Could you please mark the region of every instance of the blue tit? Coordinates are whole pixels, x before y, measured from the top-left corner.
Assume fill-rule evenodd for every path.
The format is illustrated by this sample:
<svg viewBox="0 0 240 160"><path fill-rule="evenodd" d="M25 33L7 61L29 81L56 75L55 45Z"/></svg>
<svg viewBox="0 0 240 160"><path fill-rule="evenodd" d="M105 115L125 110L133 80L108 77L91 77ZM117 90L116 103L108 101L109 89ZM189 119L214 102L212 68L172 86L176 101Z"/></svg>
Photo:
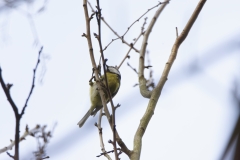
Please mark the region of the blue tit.
<svg viewBox="0 0 240 160"><path fill-rule="evenodd" d="M95 116L98 111L103 107L102 102L100 95L98 91L96 82L90 84L90 96L91 106L87 113L84 116L78 123L79 127L82 127L87 119L88 119L90 115L91 115ZM110 66L106 66L106 75L110 92L113 98L116 95L120 87L121 75L117 67ZM104 90L103 88L104 94L105 92L106 101L109 102L109 98L107 93L106 90L106 86ZM104 74L101 78L104 85L106 84L104 77Z"/></svg>

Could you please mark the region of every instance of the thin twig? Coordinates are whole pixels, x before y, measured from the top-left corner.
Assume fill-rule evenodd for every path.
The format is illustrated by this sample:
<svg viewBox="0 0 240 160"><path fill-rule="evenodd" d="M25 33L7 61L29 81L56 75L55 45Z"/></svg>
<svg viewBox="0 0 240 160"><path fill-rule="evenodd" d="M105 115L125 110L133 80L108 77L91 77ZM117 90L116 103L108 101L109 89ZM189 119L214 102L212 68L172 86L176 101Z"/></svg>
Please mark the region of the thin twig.
<svg viewBox="0 0 240 160"><path fill-rule="evenodd" d="M169 2L159 2L158 4L153 7L149 9L136 20L130 25L122 36L121 36L118 34L117 34L116 30L115 32L111 26L110 28L110 25L106 22L104 18L102 18L103 21L115 35L117 35L118 38L114 39L109 43L111 43L115 40L119 39L123 40L121 41L126 44L137 52L139 53L140 51L131 46L131 44L128 44L124 39L124 37L133 25L137 22L139 22L140 19L148 13L148 12L162 4L167 3ZM107 47L106 45L105 49Z"/></svg>
<svg viewBox="0 0 240 160"><path fill-rule="evenodd" d="M104 78L106 86L108 97L111 104L112 110L112 118L111 116L112 123L113 139L113 144L115 156L115 160L118 160L117 150L116 143L116 134L115 125L116 127L115 122L115 111L113 102L112 97L108 84L108 80L106 74L106 64L103 52L102 44L101 39L101 19L102 15L101 14L101 10L99 2L99 0L95 0L97 1L97 6L96 17L98 24L98 36L97 40L98 39L101 55L103 65L104 75L105 78Z"/></svg>
<svg viewBox="0 0 240 160"><path fill-rule="evenodd" d="M140 19L150 11L153 9L158 7L159 5L168 3L170 0L164 2L160 2L156 5L149 9L136 20L128 27L126 31L122 36L123 37L124 37L133 25L137 22L139 22Z"/></svg>
<svg viewBox="0 0 240 160"><path fill-rule="evenodd" d="M113 29L105 20L102 16L103 23L104 22L109 28L118 38L114 39L112 39L112 41L103 49L105 50L114 40L121 39L123 43L125 43L126 44L137 52L139 53L139 50L135 49L135 47L132 47L130 43L129 45L124 39L124 37L133 25L137 22L139 22L140 19L144 16L150 11L162 4L167 3L170 1L170 0L169 1L161 2L160 2L156 5L149 9L136 20L130 25L122 36L121 36L115 31Z"/></svg>
<svg viewBox="0 0 240 160"><path fill-rule="evenodd" d="M99 133L100 144L102 153L101 155L103 155L109 160L111 160L111 158L108 154L108 152L106 152L104 144L102 131L101 122L103 114L102 113L102 107L99 112L98 124L97 122L95 125L98 129ZM99 157L98 155L97 157Z"/></svg>
<svg viewBox="0 0 240 160"><path fill-rule="evenodd" d="M46 131L47 126L45 125L40 128L39 129L37 132L33 133L33 137L34 136L36 140L38 145L37 148L38 148L37 150L33 152L36 160L41 160L46 159L51 157L47 156L46 155L47 145L48 145L51 138L52 138L53 132L56 126L56 122L53 127L51 131Z"/></svg>
<svg viewBox="0 0 240 160"><path fill-rule="evenodd" d="M20 142L26 139L27 136L31 135L38 130L40 126L39 125L35 125L37 126L33 128L34 129L28 130L28 129L27 125L24 133L19 139L19 143ZM15 144L15 141L11 141L11 144L1 149L0 150L0 154L6 152L8 150L12 150L12 148Z"/></svg>
<svg viewBox="0 0 240 160"><path fill-rule="evenodd" d="M129 49L127 53L121 62L118 67L119 70L121 66L127 58L131 58L130 57L129 55L132 49L132 47L130 48ZM134 46L142 35L143 35L141 32L137 38L134 43L131 43L131 46Z"/></svg>
<svg viewBox="0 0 240 160"><path fill-rule="evenodd" d="M176 26L176 38L178 38L178 28Z"/></svg>
<svg viewBox="0 0 240 160"><path fill-rule="evenodd" d="M101 17L101 19L105 24L118 38L112 39L112 41L108 43L108 45L104 47L103 51L105 51L110 44L114 41L120 39L122 40L122 42L130 47L132 46L122 38L124 37L120 37L122 36L118 35L116 31L114 31L114 29L107 23L103 17ZM96 13L95 12L90 2L88 0L88 5L89 5L92 11L92 12ZM133 48L134 50L139 53L139 50L134 47Z"/></svg>
<svg viewBox="0 0 240 160"><path fill-rule="evenodd" d="M8 152L7 151L7 155L12 158L15 159L15 157Z"/></svg>
<svg viewBox="0 0 240 160"><path fill-rule="evenodd" d="M115 151L113 150L109 151L106 152L100 153L101 154L95 157L101 157L101 156L109 153L113 153ZM121 153L121 149L119 148L116 149L119 150L120 150L120 152L117 154L121 154Z"/></svg>
<svg viewBox="0 0 240 160"><path fill-rule="evenodd" d="M153 76L153 72L152 67L150 61L149 51L147 51L147 58L148 66L145 66L145 68L149 69L149 77L147 81L146 85L148 89L149 89L151 86L153 90L155 87Z"/></svg>
<svg viewBox="0 0 240 160"><path fill-rule="evenodd" d="M143 14L135 21L131 24L122 36L119 35L107 22L102 16L101 19L106 25L118 38L112 39L111 42L109 42L107 46L103 49L103 51L106 50L109 45L114 41L118 39L121 39L123 43L124 43L130 47L132 49L139 53L140 51L130 44L125 41L124 38L124 37L133 25L137 22L145 15L150 11L162 4L167 3L169 2L159 2L158 4L153 7L149 9ZM92 12L95 12L90 2L88 0L88 4L92 10Z"/></svg>
<svg viewBox="0 0 240 160"><path fill-rule="evenodd" d="M132 67L128 62L127 64L138 76L138 73L136 69Z"/></svg>
<svg viewBox="0 0 240 160"><path fill-rule="evenodd" d="M43 48L42 46L39 52L37 62L35 67L33 71L33 75L32 84L29 94L27 98L24 106L20 115L21 117L23 115L27 106L27 104L34 88L35 86L35 77L36 71L40 62L40 56L42 52Z"/></svg>
<svg viewBox="0 0 240 160"><path fill-rule="evenodd" d="M135 44L136 44L139 39L144 33L144 27L146 24L147 17L146 19L145 17L144 22L141 28L141 31L138 37L136 38L138 39L134 39L134 43L132 44L131 42L131 47L132 45L131 49L130 47L127 53L119 65L118 68L119 69L125 60L130 57L129 54Z"/></svg>

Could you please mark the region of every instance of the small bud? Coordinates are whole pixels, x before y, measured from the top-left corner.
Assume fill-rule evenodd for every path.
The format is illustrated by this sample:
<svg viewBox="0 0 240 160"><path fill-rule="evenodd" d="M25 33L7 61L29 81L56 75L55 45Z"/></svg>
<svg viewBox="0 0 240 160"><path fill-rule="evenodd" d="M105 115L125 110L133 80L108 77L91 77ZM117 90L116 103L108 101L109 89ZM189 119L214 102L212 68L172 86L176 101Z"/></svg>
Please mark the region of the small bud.
<svg viewBox="0 0 240 160"><path fill-rule="evenodd" d="M28 132L29 130L28 125L26 125L25 130L28 134Z"/></svg>
<svg viewBox="0 0 240 160"><path fill-rule="evenodd" d="M13 84L9 84L9 82L6 86L8 90L13 86Z"/></svg>

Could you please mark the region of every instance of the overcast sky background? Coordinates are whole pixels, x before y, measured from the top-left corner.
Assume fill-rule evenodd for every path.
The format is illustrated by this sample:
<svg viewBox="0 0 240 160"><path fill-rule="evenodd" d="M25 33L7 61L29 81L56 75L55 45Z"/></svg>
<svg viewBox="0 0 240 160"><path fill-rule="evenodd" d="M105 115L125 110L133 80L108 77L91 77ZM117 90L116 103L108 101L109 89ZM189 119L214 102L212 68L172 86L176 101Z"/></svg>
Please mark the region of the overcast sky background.
<svg viewBox="0 0 240 160"><path fill-rule="evenodd" d="M49 130L58 122L47 150L47 154L52 160L67 159L105 159L105 157L95 158L101 151L98 135L98 131L93 124L97 121L98 116L89 118L83 128L78 128L77 123L87 111L90 105L88 93L89 89L88 81L91 76L92 69L86 39L81 36L85 31L85 22L82 1L73 0L69 1L59 0L52 0L48 2L43 12L35 14L38 9L44 4L44 0L28 5L24 2L15 9L5 8L0 8L0 64L5 83L12 83L11 94L14 101L21 111L30 89L32 80L32 71L36 64L39 48L44 46L41 62L37 72L36 85L21 122L21 136L24 131L26 124L32 129L36 124L47 125ZM240 22L238 18L240 14L240 1L236 0L229 2L221 0L207 1L186 39L180 47L176 60L171 70L152 118L144 135L142 148L141 159L155 159L174 160L178 159L191 160L217 160L223 151L239 112L233 101L231 93L234 87L234 82L239 82L240 54ZM167 6L157 21L149 39L148 47L155 83L157 83L170 54L172 46L176 37L175 27L178 27L179 35L196 7L198 0L172 0ZM129 62L134 68L138 68L138 53L132 51L128 60L124 63L120 70L122 77L120 90L114 100L115 104L120 103L121 107L117 109L116 121L118 132L128 148L132 149L134 135L141 118L145 111L148 101L140 95L138 87L133 87L138 81L138 77L125 63ZM101 1L102 13L107 22L121 35L127 30L128 26L150 8L156 5L158 1L131 0L113 1ZM13 111L6 98L4 92L0 88L0 148L7 146L14 137L15 131L15 119ZM129 48L118 40L111 44L105 52L105 56L108 60L108 65L119 65ZM33 158L32 152L37 150L35 139L27 136L27 140L20 143L20 158L26 160ZM140 19L129 31L125 38L130 43L138 36L144 20ZM103 132L106 150L112 150L112 146L106 142L112 137L107 121L103 119ZM115 36L103 23L102 28L103 47L107 45ZM99 49L97 41L92 37L97 62L99 55ZM25 11L32 13L36 32L32 30L32 22L27 18ZM92 33L97 33L96 18L91 21ZM156 10L156 9L147 13L147 26ZM0 160L9 159L8 155L4 153L0 155ZM142 39L136 44L136 48L140 49ZM126 156L122 154L121 159L126 160ZM147 78L149 71L145 71ZM95 1L90 2L95 6ZM14 154L13 150L9 153ZM4 4L3 0L0 5Z"/></svg>

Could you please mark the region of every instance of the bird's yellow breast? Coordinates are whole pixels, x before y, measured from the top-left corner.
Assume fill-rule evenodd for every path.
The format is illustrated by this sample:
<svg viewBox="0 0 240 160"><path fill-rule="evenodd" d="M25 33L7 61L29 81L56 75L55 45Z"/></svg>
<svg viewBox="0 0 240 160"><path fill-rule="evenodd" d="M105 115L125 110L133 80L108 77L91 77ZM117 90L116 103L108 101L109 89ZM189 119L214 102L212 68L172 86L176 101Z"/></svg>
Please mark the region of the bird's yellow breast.
<svg viewBox="0 0 240 160"><path fill-rule="evenodd" d="M119 89L120 85L120 77L116 74L108 72L106 73L108 84L108 86L112 96L113 98L116 95ZM102 102L98 91L97 90L97 86L95 81L94 84L90 86L90 97L92 106L102 106ZM108 95L106 91L106 89L105 87L104 91L107 102L109 101ZM103 82L105 85L104 75L103 77Z"/></svg>
<svg viewBox="0 0 240 160"><path fill-rule="evenodd" d="M120 86L120 80L118 75L113 73L108 72L106 73L107 75L108 86L112 95L112 97L114 97L118 91L118 90Z"/></svg>

